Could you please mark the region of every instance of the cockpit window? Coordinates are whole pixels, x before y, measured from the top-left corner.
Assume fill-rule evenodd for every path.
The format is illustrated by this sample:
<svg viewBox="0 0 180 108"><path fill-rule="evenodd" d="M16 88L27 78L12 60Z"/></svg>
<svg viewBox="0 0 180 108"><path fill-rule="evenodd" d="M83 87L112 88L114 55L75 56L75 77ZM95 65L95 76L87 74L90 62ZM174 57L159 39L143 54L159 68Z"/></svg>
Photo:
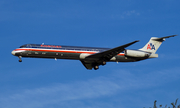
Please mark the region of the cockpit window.
<svg viewBox="0 0 180 108"><path fill-rule="evenodd" d="M22 45L22 46L19 47L21 48L26 48L26 45Z"/></svg>
<svg viewBox="0 0 180 108"><path fill-rule="evenodd" d="M20 48L32 48L32 45L30 44L27 44L20 46Z"/></svg>

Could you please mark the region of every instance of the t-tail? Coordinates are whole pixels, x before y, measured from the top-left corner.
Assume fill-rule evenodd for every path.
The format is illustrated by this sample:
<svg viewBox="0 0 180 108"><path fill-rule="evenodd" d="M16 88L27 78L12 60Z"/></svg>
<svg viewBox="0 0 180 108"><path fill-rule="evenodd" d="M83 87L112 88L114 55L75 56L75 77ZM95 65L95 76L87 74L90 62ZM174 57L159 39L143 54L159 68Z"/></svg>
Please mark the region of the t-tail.
<svg viewBox="0 0 180 108"><path fill-rule="evenodd" d="M150 59L152 55L152 59L154 55L155 56L159 57L157 56L159 55L155 54L158 49L162 43L164 40L165 42L166 37L167 38L173 37L178 35L170 35L172 36L168 36L159 38L155 37L151 37L151 39L149 41L143 48L139 49L140 50L151 53Z"/></svg>

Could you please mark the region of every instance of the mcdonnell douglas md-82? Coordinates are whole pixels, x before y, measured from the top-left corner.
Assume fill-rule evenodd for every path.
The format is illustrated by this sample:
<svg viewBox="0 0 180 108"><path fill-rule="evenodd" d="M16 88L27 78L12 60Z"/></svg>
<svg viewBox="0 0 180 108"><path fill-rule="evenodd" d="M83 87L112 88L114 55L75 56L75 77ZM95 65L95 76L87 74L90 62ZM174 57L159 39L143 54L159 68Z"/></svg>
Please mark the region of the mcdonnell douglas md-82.
<svg viewBox="0 0 180 108"><path fill-rule="evenodd" d="M168 36L159 38L155 37L151 37L151 38L147 44L142 48L137 50L133 50L125 49L127 47L139 41L134 41L118 47L114 48L107 48L87 47L68 46L58 45L54 45L34 44L27 44L23 45L16 49L11 52L14 55L19 57L19 62L22 62L22 57L26 57L43 58L52 58L56 60L57 59L67 59L80 60L82 63L86 68L91 70L93 67L96 71L98 69L100 65L105 65L107 61L108 62L133 62L147 59L152 58L157 58L158 56L158 54L156 54L157 49L158 49L163 41L165 41L166 38L168 38L176 36L177 35L170 35L172 36Z"/></svg>

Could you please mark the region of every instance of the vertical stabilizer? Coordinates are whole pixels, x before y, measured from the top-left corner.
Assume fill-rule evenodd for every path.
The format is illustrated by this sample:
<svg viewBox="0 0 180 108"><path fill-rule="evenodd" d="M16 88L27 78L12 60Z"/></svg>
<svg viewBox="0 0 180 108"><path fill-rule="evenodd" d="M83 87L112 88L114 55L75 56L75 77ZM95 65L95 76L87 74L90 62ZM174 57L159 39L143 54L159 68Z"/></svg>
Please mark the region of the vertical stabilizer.
<svg viewBox="0 0 180 108"><path fill-rule="evenodd" d="M151 37L151 39L149 41L143 48L139 49L140 50L152 53L155 53L158 49L162 43L164 40L165 42L166 37L167 38L173 37L178 35L170 35L172 36L168 36L159 38L155 37Z"/></svg>

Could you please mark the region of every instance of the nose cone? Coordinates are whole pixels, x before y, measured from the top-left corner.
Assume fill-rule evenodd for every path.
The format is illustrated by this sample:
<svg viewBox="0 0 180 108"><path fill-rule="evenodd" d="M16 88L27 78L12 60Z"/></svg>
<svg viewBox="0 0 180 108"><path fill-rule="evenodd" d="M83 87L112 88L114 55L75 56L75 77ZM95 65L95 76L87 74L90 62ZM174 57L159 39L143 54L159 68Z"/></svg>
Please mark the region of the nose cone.
<svg viewBox="0 0 180 108"><path fill-rule="evenodd" d="M15 55L15 51L12 51L11 54L14 55Z"/></svg>

